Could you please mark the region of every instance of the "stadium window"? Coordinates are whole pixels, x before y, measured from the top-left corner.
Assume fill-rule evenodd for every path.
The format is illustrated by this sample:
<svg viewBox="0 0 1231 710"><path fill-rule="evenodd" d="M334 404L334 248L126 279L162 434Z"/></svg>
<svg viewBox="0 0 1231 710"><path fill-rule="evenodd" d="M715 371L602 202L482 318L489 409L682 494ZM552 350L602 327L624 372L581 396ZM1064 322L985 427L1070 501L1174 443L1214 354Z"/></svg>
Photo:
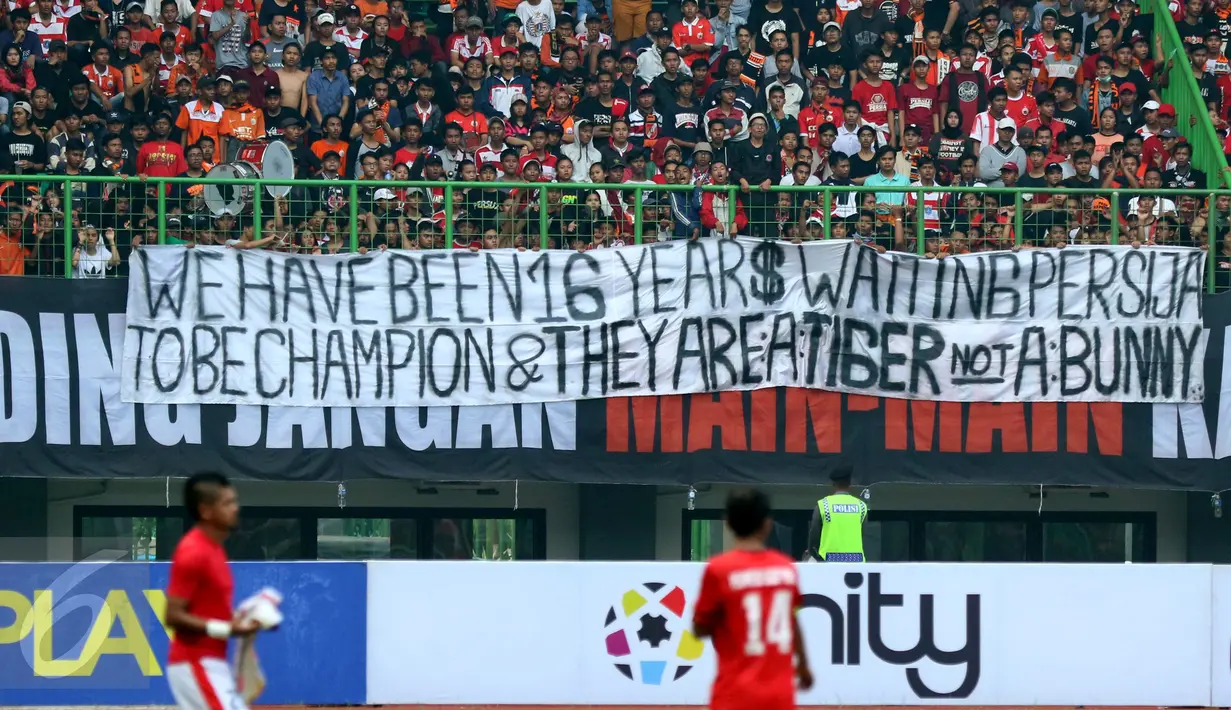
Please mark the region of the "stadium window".
<svg viewBox="0 0 1231 710"><path fill-rule="evenodd" d="M399 559L546 560L546 511L540 509L444 508L244 507L239 527L225 543L231 559L254 561ZM179 507L147 506L75 506L74 511L75 555L80 560L103 552L109 560L168 560L183 532L191 526Z"/></svg>
<svg viewBox="0 0 1231 710"><path fill-rule="evenodd" d="M1056 513L979 511L873 511L864 529L864 550L869 562L925 561L930 562L1156 562L1156 522L1154 513ZM721 510L683 510L682 560L703 561L725 550ZM790 531L788 547L774 546L800 560L808 544L806 537L812 510L775 510L775 521Z"/></svg>

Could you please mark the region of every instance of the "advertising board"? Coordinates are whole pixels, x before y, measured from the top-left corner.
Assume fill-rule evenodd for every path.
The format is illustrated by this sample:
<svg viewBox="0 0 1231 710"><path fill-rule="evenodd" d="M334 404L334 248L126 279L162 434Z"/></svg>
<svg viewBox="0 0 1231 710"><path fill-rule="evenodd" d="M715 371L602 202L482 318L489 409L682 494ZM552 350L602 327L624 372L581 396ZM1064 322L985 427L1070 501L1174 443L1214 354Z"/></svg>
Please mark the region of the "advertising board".
<svg viewBox="0 0 1231 710"><path fill-rule="evenodd" d="M1209 705L1210 698L1211 566L1193 565L868 564L800 566L804 608L799 615L818 685L799 696L800 705ZM705 705L715 668L712 648L688 633L702 567L691 563L537 563L497 564L373 562L369 564L368 702L374 704Z"/></svg>
<svg viewBox="0 0 1231 710"><path fill-rule="evenodd" d="M164 674L169 633L162 624L168 568L166 563L28 563L0 564L0 706L164 705L173 702ZM283 592L286 621L279 630L263 634L256 646L269 683L261 702L296 704L362 703L365 699L365 662L366 576L364 563L233 563L236 602L268 585Z"/></svg>

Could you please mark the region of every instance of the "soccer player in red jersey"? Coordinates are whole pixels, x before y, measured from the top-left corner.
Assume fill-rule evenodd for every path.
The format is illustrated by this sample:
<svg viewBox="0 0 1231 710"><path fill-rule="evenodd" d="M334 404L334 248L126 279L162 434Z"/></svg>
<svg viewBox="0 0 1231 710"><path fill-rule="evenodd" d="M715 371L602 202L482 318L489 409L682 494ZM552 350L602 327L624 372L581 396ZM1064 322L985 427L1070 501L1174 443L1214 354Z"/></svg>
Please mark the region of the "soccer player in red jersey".
<svg viewBox="0 0 1231 710"><path fill-rule="evenodd" d="M258 627L252 619L236 620L232 608L233 584L223 542L237 524L239 507L236 491L222 474L200 473L191 477L185 487L185 505L196 524L180 541L173 555L167 592L165 623L176 633L170 643L166 675L178 707L184 710L247 710L247 704L238 689L227 660L227 644L230 637L254 633Z"/></svg>
<svg viewBox="0 0 1231 710"><path fill-rule="evenodd" d="M710 700L710 710L795 710L795 679L803 691L812 687L812 676L795 612L801 603L798 574L790 557L764 546L773 524L767 495L757 489L734 490L727 499L727 524L735 538L734 548L710 560L701 579L701 591L693 617L693 633L699 638L712 637L718 657L718 672Z"/></svg>

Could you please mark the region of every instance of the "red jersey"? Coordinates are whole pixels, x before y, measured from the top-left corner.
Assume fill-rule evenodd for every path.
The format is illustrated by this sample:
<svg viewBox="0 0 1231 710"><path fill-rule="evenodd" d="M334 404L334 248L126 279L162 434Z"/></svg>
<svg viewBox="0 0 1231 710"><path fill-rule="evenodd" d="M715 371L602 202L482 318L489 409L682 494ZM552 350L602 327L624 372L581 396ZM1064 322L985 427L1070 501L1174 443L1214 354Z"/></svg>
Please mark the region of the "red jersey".
<svg viewBox="0 0 1231 710"><path fill-rule="evenodd" d="M860 82L852 89L851 96L852 100L859 102L862 108L862 118L875 126L887 126L889 112L899 110L895 86L883 80L878 86L873 86L865 80Z"/></svg>
<svg viewBox="0 0 1231 710"><path fill-rule="evenodd" d="M916 124L920 127L922 144L926 145L933 134L933 123L932 116L939 113L939 92L935 85L930 85L922 89L918 88L913 81L899 87L898 103L903 112L902 123L907 125Z"/></svg>
<svg viewBox="0 0 1231 710"><path fill-rule="evenodd" d="M221 544L211 539L197 527L193 527L179 542L173 555L166 596L187 600L187 613L209 620L218 620L230 623L233 617L232 606L233 582L225 551ZM203 658L226 659L227 641L209 637L204 634L178 631L170 642L168 663L179 663L197 661Z"/></svg>
<svg viewBox="0 0 1231 710"><path fill-rule="evenodd" d="M791 710L795 707L794 634L793 615L802 602L795 565L790 557L769 549L756 551L734 550L711 559L705 568L700 594L695 607L695 622L712 630L714 647L718 657L718 668L712 691L710 710Z"/></svg>

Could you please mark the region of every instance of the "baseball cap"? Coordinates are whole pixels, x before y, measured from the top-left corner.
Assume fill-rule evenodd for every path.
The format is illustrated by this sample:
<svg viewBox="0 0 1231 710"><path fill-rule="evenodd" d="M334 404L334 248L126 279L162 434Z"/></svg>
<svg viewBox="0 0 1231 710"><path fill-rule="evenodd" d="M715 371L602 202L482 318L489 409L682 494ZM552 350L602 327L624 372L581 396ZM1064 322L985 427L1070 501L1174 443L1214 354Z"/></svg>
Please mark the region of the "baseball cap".
<svg viewBox="0 0 1231 710"><path fill-rule="evenodd" d="M1019 167L1016 162L1010 161L1003 164L1000 169L1001 172L1008 171L1016 172L1020 172Z"/></svg>
<svg viewBox="0 0 1231 710"><path fill-rule="evenodd" d="M720 90L725 90L729 89L736 90L741 86L737 82L729 80L725 80L722 84Z"/></svg>
<svg viewBox="0 0 1231 710"><path fill-rule="evenodd" d="M1041 14L1041 18L1044 17L1051 16L1058 19L1058 11L1054 8L1049 7L1043 10Z"/></svg>
<svg viewBox="0 0 1231 710"><path fill-rule="evenodd" d="M30 103L24 101L15 102L12 106L12 110L23 109L27 114L32 114L33 111Z"/></svg>
<svg viewBox="0 0 1231 710"><path fill-rule="evenodd" d="M1063 166L1059 163L1053 162L1046 165L1045 172L1049 172L1058 171L1063 172Z"/></svg>
<svg viewBox="0 0 1231 710"><path fill-rule="evenodd" d="M806 224L814 224L823 225L823 220L821 217L814 215L807 217Z"/></svg>
<svg viewBox="0 0 1231 710"><path fill-rule="evenodd" d="M504 19L502 23L505 27L510 23L514 23L519 26L523 26L523 22L519 16L512 12L510 12Z"/></svg>
<svg viewBox="0 0 1231 710"><path fill-rule="evenodd" d="M105 123L127 123L127 118L121 111L110 111L105 116Z"/></svg>
<svg viewBox="0 0 1231 710"><path fill-rule="evenodd" d="M223 73L218 75L216 79L218 83L225 82L234 84L234 79L228 74Z"/></svg>
<svg viewBox="0 0 1231 710"><path fill-rule="evenodd" d="M759 112L751 115L748 120L750 125L753 120L760 119L768 125L768 120L765 114Z"/></svg>
<svg viewBox="0 0 1231 710"><path fill-rule="evenodd" d="M697 143L694 148L694 155L700 152L704 152L708 153L712 155L713 152L711 144L708 142L703 141Z"/></svg>
<svg viewBox="0 0 1231 710"><path fill-rule="evenodd" d="M140 2L134 1L125 4L125 11L129 10L136 9L144 10L144 5Z"/></svg>
<svg viewBox="0 0 1231 710"><path fill-rule="evenodd" d="M476 17L471 17L466 23L465 27L468 29L471 28L483 28L483 21Z"/></svg>
<svg viewBox="0 0 1231 710"><path fill-rule="evenodd" d="M1172 104L1162 104L1159 110L1160 115L1169 115L1174 117L1176 115L1175 108Z"/></svg>
<svg viewBox="0 0 1231 710"><path fill-rule="evenodd" d="M922 133L921 128L918 124L907 124L903 130L904 132L909 131L914 132L920 134Z"/></svg>
<svg viewBox="0 0 1231 710"><path fill-rule="evenodd" d="M614 156L608 163L605 167L605 169L609 170L617 168L622 168L627 166L623 158L619 156Z"/></svg>
<svg viewBox="0 0 1231 710"><path fill-rule="evenodd" d="M629 50L625 50L620 57L621 61L625 59L631 59L636 60L637 56L633 51Z"/></svg>
<svg viewBox="0 0 1231 710"><path fill-rule="evenodd" d="M303 126L303 120L296 116L287 116L280 122L279 126L283 128L294 126Z"/></svg>
<svg viewBox="0 0 1231 710"><path fill-rule="evenodd" d="M823 28L823 32L829 30L827 29L833 28L841 31L842 27L839 23L832 21L825 23Z"/></svg>
<svg viewBox="0 0 1231 710"><path fill-rule="evenodd" d="M1143 110L1158 110L1161 108L1161 104L1159 102L1151 100L1146 102L1143 106Z"/></svg>
<svg viewBox="0 0 1231 710"><path fill-rule="evenodd" d="M233 82L233 89L236 90L244 89L248 89L250 85L246 80L240 79Z"/></svg>
<svg viewBox="0 0 1231 710"><path fill-rule="evenodd" d="M928 57L924 55L920 55L913 60L912 64L921 64L930 65L931 61Z"/></svg>
<svg viewBox="0 0 1231 710"><path fill-rule="evenodd" d="M382 188L377 190L376 190L373 197L377 200L384 199L396 199L396 195L393 190L386 188Z"/></svg>
<svg viewBox="0 0 1231 710"><path fill-rule="evenodd" d="M498 54L502 57L509 54L517 55L519 51L516 47L510 46L502 47Z"/></svg>
<svg viewBox="0 0 1231 710"><path fill-rule="evenodd" d="M357 5L352 4L347 7L347 11L348 15L363 15L362 10Z"/></svg>
<svg viewBox="0 0 1231 710"><path fill-rule="evenodd" d="M1120 93L1130 92L1136 94L1137 92L1137 87L1131 82L1126 82L1121 84L1119 88Z"/></svg>
<svg viewBox="0 0 1231 710"><path fill-rule="evenodd" d="M67 45L65 41L57 39L50 42L49 47L49 51L67 50Z"/></svg>
<svg viewBox="0 0 1231 710"><path fill-rule="evenodd" d="M1010 118L1001 118L997 123L997 129L1010 129L1016 131L1017 127L1015 122Z"/></svg>
<svg viewBox="0 0 1231 710"><path fill-rule="evenodd" d="M198 79L197 84L197 89L206 88L211 88L216 86L216 80L210 77L206 76Z"/></svg>
<svg viewBox="0 0 1231 710"><path fill-rule="evenodd" d="M1092 202L1092 209L1097 210L1107 209L1110 208L1110 202L1106 198L1100 197L1096 197Z"/></svg>
<svg viewBox="0 0 1231 710"><path fill-rule="evenodd" d="M328 12L322 12L317 15L317 21L318 25L331 24L335 24L335 19L334 15Z"/></svg>
<svg viewBox="0 0 1231 710"><path fill-rule="evenodd" d="M1159 133L1160 137L1166 139L1178 138L1179 134L1177 130L1173 128L1166 128Z"/></svg>

